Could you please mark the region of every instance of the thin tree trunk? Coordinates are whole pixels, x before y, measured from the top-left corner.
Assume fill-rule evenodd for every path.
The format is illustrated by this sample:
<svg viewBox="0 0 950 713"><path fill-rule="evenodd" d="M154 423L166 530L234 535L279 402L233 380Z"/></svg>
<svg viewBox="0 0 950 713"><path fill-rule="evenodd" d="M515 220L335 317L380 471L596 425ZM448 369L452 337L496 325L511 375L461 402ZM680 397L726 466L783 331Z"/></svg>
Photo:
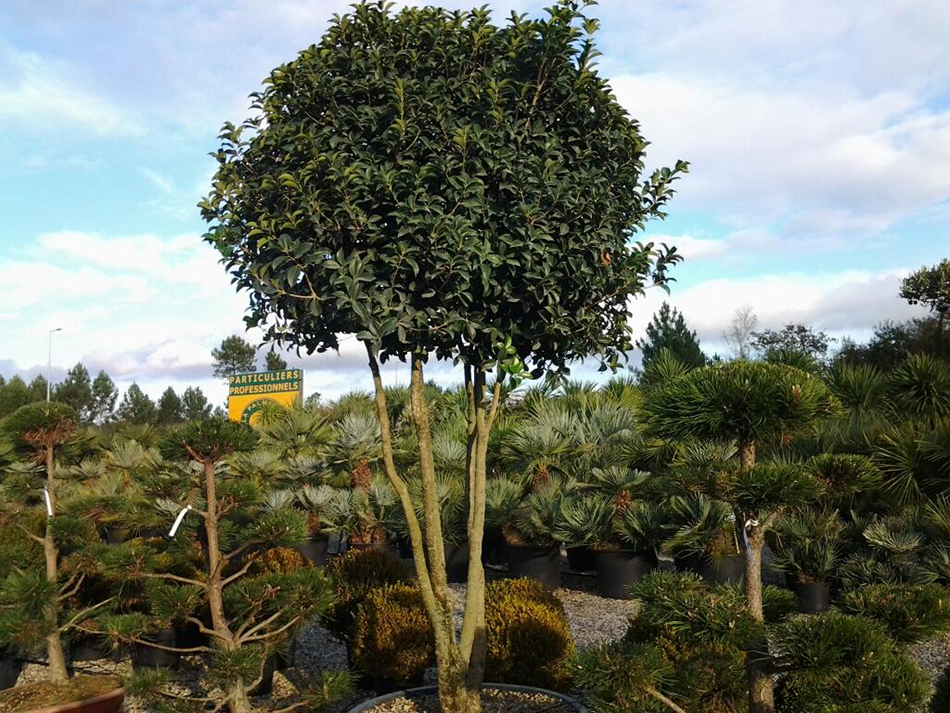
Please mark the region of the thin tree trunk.
<svg viewBox="0 0 950 713"><path fill-rule="evenodd" d="M223 603L223 582L222 571L226 561L221 552L219 540L216 486L216 479L213 462L203 461L207 506L206 504L205 527L208 543L208 570L207 595L213 630L221 648L227 651L235 651L238 647L238 643L229 625ZM228 702L231 713L250 713L254 710L249 699L245 682L238 677L228 685Z"/></svg>
<svg viewBox="0 0 950 713"><path fill-rule="evenodd" d="M65 683L69 677L65 660L65 656L59 629L59 605L54 603L48 615L52 618L53 630L46 638L47 657L50 681L57 683ZM50 517L48 516L43 543L46 577L56 590L58 582L58 549L56 545ZM56 506L56 488L54 468L53 446L47 443L45 456L47 475L47 493L50 508L55 514Z"/></svg>
<svg viewBox="0 0 950 713"><path fill-rule="evenodd" d="M764 623L762 573L762 555L767 524L749 521L747 514L735 509L736 527L743 531L742 544L744 559L744 589L747 609L757 621ZM763 667L763 662L758 659L767 657L768 641L763 637L746 652L746 670L749 689L749 713L774 713L773 678ZM739 442L740 468L746 474L754 468L756 460L756 445L754 439Z"/></svg>

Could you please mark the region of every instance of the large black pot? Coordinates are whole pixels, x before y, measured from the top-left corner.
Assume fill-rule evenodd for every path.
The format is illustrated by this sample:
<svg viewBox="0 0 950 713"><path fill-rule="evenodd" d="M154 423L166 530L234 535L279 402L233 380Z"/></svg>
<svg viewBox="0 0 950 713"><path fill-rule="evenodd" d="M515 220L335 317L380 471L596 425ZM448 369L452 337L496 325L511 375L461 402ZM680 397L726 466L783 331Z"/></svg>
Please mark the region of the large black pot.
<svg viewBox="0 0 950 713"><path fill-rule="evenodd" d="M571 547L566 550L567 554L568 569L574 572L592 572L597 568L595 556L589 546L579 546Z"/></svg>
<svg viewBox="0 0 950 713"><path fill-rule="evenodd" d="M83 635L70 642L69 649L70 658L71 662L90 661L104 659L109 657L109 652L105 644L99 637Z"/></svg>
<svg viewBox="0 0 950 713"><path fill-rule="evenodd" d="M712 584L735 584L743 582L745 561L742 554L724 556L713 561L699 555L678 556L674 558L674 564L677 571L696 573Z"/></svg>
<svg viewBox="0 0 950 713"><path fill-rule="evenodd" d="M265 661L260 682L253 688L249 690L249 694L257 696L265 696L270 694L273 689L274 674L277 669L277 662L274 655L268 657Z"/></svg>
<svg viewBox="0 0 950 713"><path fill-rule="evenodd" d="M631 599L630 589L632 585L648 574L653 568L653 558L647 553L623 550L599 550L593 553L599 580L601 594L606 598L619 599Z"/></svg>
<svg viewBox="0 0 950 713"><path fill-rule="evenodd" d="M445 544L444 549L444 553L447 577L450 583L459 583L466 582L468 575L469 553L469 543L466 541L458 544Z"/></svg>
<svg viewBox="0 0 950 713"><path fill-rule="evenodd" d="M175 652L157 648L143 644L133 644L131 655L132 668L166 668L177 670L180 662L181 654ZM176 646L176 633L174 628L166 628L154 633L152 637L157 644L172 647Z"/></svg>
<svg viewBox="0 0 950 713"><path fill-rule="evenodd" d="M347 542L346 551L378 550L387 550L392 548L389 542L376 543L357 543Z"/></svg>
<svg viewBox="0 0 950 713"><path fill-rule="evenodd" d="M506 540L501 532L496 530L486 530L484 534L482 553L482 560L484 564L490 565L503 566L508 563L507 546Z"/></svg>
<svg viewBox="0 0 950 713"><path fill-rule="evenodd" d="M560 702L556 707L557 713L588 713L588 709L578 700L564 694L544 689L527 686L492 683L484 683L482 689L506 690L531 695L542 694ZM379 706L399 698L405 698L409 699L427 697L437 694L437 686L416 687L385 694L363 702L350 709L347 713L368 713Z"/></svg>
<svg viewBox="0 0 950 713"><path fill-rule="evenodd" d="M329 537L321 537L316 539L311 539L295 546L295 549L315 566L322 567L326 565L327 561L329 545Z"/></svg>
<svg viewBox="0 0 950 713"><path fill-rule="evenodd" d="M799 604L799 608L802 613L814 614L826 611L830 605L830 591L829 584L824 582L808 583L802 583L800 582L796 584L795 591Z"/></svg>
<svg viewBox="0 0 950 713"><path fill-rule="evenodd" d="M701 571L702 576L709 582L713 584L741 584L744 578L745 560L744 556L740 554L724 556L715 560L706 560Z"/></svg>
<svg viewBox="0 0 950 713"><path fill-rule="evenodd" d="M180 648L193 648L201 646L207 646L210 642L210 635L202 633L197 624L193 622L178 623L174 626L176 646ZM206 624L207 628L211 627Z"/></svg>
<svg viewBox="0 0 950 713"><path fill-rule="evenodd" d="M5 647L0 647L0 689L5 689L13 687L17 682L23 666L22 660L16 655L14 651Z"/></svg>
<svg viewBox="0 0 950 713"><path fill-rule="evenodd" d="M560 549L557 545L531 546L513 545L509 543L507 547L509 563L509 576L513 578L520 578L525 577L532 578L540 582L549 589L554 590L560 588L561 576Z"/></svg>

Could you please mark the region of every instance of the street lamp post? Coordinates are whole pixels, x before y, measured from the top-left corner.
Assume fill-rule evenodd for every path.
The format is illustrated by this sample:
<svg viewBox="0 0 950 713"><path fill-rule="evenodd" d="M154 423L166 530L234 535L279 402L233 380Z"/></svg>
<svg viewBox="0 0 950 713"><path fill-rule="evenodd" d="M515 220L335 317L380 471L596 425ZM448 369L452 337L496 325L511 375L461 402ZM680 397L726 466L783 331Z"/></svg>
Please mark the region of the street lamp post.
<svg viewBox="0 0 950 713"><path fill-rule="evenodd" d="M49 330L48 339L48 370L47 377L46 400L49 403L51 396L51 354L52 334L55 332L62 331L62 328L54 328Z"/></svg>

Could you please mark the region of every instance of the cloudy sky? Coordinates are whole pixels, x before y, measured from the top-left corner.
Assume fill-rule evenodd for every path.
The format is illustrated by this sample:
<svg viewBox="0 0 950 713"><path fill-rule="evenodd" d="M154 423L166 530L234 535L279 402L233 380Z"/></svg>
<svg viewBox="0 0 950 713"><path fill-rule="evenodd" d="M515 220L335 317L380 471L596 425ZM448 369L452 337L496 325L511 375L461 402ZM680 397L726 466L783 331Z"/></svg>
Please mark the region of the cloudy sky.
<svg viewBox="0 0 950 713"><path fill-rule="evenodd" d="M867 336L876 322L919 315L896 296L901 275L950 255L950 7L944 0L835 1L763 0L604 0L589 13L602 19L600 68L650 141L649 163L664 166L681 157L692 162L666 222L651 225L648 236L677 245L688 259L677 270L672 302L682 310L709 352L724 351L721 336L737 307L751 304L764 327L800 320L837 335ZM247 116L247 98L271 69L320 37L330 16L349 5L335 0L86 0L5 0L0 6L0 305L0 374L33 373L46 367L48 329L63 327L54 337L54 379L78 360L107 371L124 387L135 380L155 396L167 385L201 384L218 401L225 389L210 376L210 349L226 335L242 331L243 298L234 294L211 249L199 240L204 227L194 205L208 186L219 125ZM332 395L366 383L363 362L352 341L337 355L288 360L307 367L307 390ZM490 2L498 22L511 11L538 13L546 2ZM652 293L640 301L634 328L641 329L663 297Z"/></svg>

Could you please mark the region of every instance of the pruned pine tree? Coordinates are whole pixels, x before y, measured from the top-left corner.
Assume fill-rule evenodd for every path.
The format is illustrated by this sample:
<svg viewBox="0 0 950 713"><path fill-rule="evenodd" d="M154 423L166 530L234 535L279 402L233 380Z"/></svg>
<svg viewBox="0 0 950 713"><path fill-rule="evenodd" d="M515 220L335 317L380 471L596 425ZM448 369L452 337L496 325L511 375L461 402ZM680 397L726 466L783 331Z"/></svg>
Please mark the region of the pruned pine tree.
<svg viewBox="0 0 950 713"><path fill-rule="evenodd" d="M109 597L84 606L77 597L87 576L99 568L100 558L87 553L99 543L94 525L70 509L71 478L59 458L62 449L77 430L77 414L69 406L53 402L37 402L20 408L2 422L2 434L23 460L9 467L3 481L2 527L19 537L5 538L1 553L7 575L0 585L0 642L27 649L38 641L44 641L50 681L63 683L69 678L63 638L79 629L95 612L111 603Z"/></svg>
<svg viewBox="0 0 950 713"><path fill-rule="evenodd" d="M757 462L757 449L761 446L791 440L796 433L839 410L840 406L820 378L785 365L739 360L697 370L671 380L648 393L645 404L650 427L657 435L668 438L735 442L738 460L725 463L721 469L686 469L681 475L694 489L731 504L745 559L745 592L747 605L754 618L763 622L762 585L762 554L766 534L786 509L802 506L817 499L823 490L822 483L806 468L793 464L761 464ZM757 666L754 657L748 658L749 699L751 713L766 713L774 710L772 675Z"/></svg>
<svg viewBox="0 0 950 713"><path fill-rule="evenodd" d="M119 616L110 621L108 633L117 640L210 657L210 680L219 684L220 695L209 693L219 707L226 704L233 713L249 713L253 708L248 694L261 681L266 662L308 618L320 615L332 601L332 589L322 572L309 566L292 572L262 573L254 569L254 552L303 542L308 536L307 514L293 506L293 497L269 497L262 478L257 477L254 461L241 460L242 455L257 456L267 452L253 451L259 440L248 426L220 419L191 422L171 429L160 446L167 467L144 486L165 497L151 501L171 521L178 513L182 520L176 536L185 540L161 553L142 546L128 546L123 554L130 580L157 581L150 599L158 604L151 617ZM191 623L210 638L210 644L183 648L163 646L149 639L147 627L170 620ZM178 700L183 696L169 688L159 676L138 680L136 689L156 700ZM328 678L322 683L331 690L337 688L340 682ZM302 705L315 704L321 693L315 691ZM168 556L178 559L178 566L169 567ZM290 471L282 466L277 476L286 477ZM202 609L210 614L206 621L197 614ZM194 563L194 545L199 547L198 562Z"/></svg>

